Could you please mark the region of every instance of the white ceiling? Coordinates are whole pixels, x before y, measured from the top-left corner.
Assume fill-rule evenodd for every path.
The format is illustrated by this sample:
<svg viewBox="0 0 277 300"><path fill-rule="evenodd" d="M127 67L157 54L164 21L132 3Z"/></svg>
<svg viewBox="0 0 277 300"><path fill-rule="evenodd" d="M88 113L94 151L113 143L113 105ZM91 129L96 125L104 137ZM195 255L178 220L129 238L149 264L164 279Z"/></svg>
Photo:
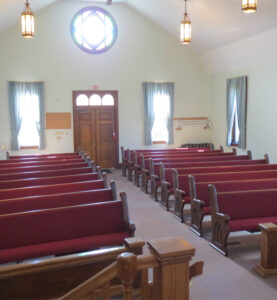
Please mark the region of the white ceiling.
<svg viewBox="0 0 277 300"><path fill-rule="evenodd" d="M277 0L268 0L258 1L258 12L254 14L244 15L241 10L241 0L188 0L188 11L192 24L192 47L199 53L205 53L234 42L256 35L260 33L277 27ZM168 31L178 37L179 24L182 18L184 10L184 0L113 0L114 3L119 2L124 2L142 14L148 17ZM3 30L18 20L18 18L24 7L25 0L0 0L0 30ZM66 1L64 0L30 0L32 10L35 12L56 1ZM90 0L74 0L81 2L105 2L105 0L94 1Z"/></svg>

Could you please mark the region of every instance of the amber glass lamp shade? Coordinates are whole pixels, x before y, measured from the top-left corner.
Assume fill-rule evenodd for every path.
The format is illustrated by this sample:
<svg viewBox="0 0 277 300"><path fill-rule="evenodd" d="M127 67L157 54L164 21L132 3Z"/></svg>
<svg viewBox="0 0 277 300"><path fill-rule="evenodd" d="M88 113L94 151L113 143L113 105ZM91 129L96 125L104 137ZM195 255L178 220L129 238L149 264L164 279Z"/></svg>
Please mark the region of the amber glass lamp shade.
<svg viewBox="0 0 277 300"><path fill-rule="evenodd" d="M184 18L180 25L180 40L181 44L190 44L191 42L191 23L189 18L187 14L188 13L185 13Z"/></svg>
<svg viewBox="0 0 277 300"><path fill-rule="evenodd" d="M257 11L257 0L242 0L242 11L245 13L253 13Z"/></svg>
<svg viewBox="0 0 277 300"><path fill-rule="evenodd" d="M28 1L27 0L25 10L21 15L21 33L24 38L32 38L34 37L35 27L34 16L30 9Z"/></svg>

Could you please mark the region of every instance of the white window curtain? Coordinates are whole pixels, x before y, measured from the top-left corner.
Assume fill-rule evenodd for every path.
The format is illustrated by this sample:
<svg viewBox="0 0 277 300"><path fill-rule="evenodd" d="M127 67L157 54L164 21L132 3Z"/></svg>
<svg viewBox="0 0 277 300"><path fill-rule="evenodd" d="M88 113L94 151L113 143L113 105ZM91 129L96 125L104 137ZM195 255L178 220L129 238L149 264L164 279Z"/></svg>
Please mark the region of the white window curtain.
<svg viewBox="0 0 277 300"><path fill-rule="evenodd" d="M174 83L152 83L144 82L143 85L144 102L145 114L145 145L152 145L152 131L155 119L155 107L154 103L157 98L157 96L161 96L161 98L169 97L169 108L168 112L165 117L165 123L167 128L168 134L168 144L173 144L173 118L174 96Z"/></svg>
<svg viewBox="0 0 277 300"><path fill-rule="evenodd" d="M19 150L20 148L18 138L22 123L22 117L23 119L22 111L19 106L22 106L21 98L28 95L31 97L38 97L39 113L39 118L36 122L36 126L39 136L39 149L46 149L45 132L45 109L44 90L44 86L43 82L8 82L9 104L9 108L11 128L11 150Z"/></svg>
<svg viewBox="0 0 277 300"><path fill-rule="evenodd" d="M244 149L246 148L246 119L247 97L247 76L242 76L244 77L240 77L229 79L227 79L227 145L231 147L233 134L232 132L234 121L234 110L236 107L237 111L238 122L239 134L238 147Z"/></svg>

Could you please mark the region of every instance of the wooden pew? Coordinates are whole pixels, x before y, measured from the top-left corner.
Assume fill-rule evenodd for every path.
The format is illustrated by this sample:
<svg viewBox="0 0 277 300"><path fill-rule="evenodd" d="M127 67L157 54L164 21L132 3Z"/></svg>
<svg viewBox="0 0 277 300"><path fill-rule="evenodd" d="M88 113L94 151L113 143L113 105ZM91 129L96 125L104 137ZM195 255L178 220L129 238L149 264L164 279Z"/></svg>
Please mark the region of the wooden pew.
<svg viewBox="0 0 277 300"><path fill-rule="evenodd" d="M231 232L241 231L245 230L251 232L260 231L259 223L277 223L277 189L267 190L244 191L234 192L225 192L217 193L216 189L214 185L209 185L210 201L212 221L212 237L210 245L224 255L228 256L227 245L227 241L228 237Z"/></svg>
<svg viewBox="0 0 277 300"><path fill-rule="evenodd" d="M44 160L26 161L22 161L18 162L17 160L1 161L3 163L0 163L0 168L5 168L14 167L14 168L21 167L34 166L41 165L39 166L48 165L53 165L67 163L74 163L87 162L87 161L80 157L72 159L54 159Z"/></svg>
<svg viewBox="0 0 277 300"><path fill-rule="evenodd" d="M39 178L55 176L62 176L70 174L72 175L74 174L78 174L89 173L94 172L93 168L89 167L84 167L80 168L64 169L40 171L28 172L11 173L7 174L1 174L0 172L0 181L9 180L15 180L27 178Z"/></svg>
<svg viewBox="0 0 277 300"><path fill-rule="evenodd" d="M156 157L157 159L160 158L165 158L173 156L177 158L177 157L185 155L185 156L188 155L197 156L202 154L213 155L222 151L212 150L206 151L202 150L190 149L185 149L179 148L177 149L165 149L159 152L152 151L148 152L144 151L129 151L128 156L127 166L128 174L128 180L132 182L132 176L133 172L135 169L135 164L137 164L138 157L142 155L147 159Z"/></svg>
<svg viewBox="0 0 277 300"><path fill-rule="evenodd" d="M81 252L109 246L122 245L125 238L133 236L135 231L135 225L129 221L127 202L125 193L120 200L65 207L32 211L4 215L0 215L0 238L1 242L0 247L0 263L5 263L52 255L68 254L76 252Z"/></svg>
<svg viewBox="0 0 277 300"><path fill-rule="evenodd" d="M36 158L34 159L41 158L52 158L53 156L58 157L76 156L82 156L82 151L78 151L80 152L68 153L59 153L41 154L23 155L10 155L8 151L7 154L8 159L31 159Z"/></svg>
<svg viewBox="0 0 277 300"><path fill-rule="evenodd" d="M174 155L170 154L165 156L155 155L147 155L141 154L140 156L136 156L136 153L135 155L134 164L133 168L134 176L134 184L139 187L140 178L142 174L142 170L145 169L145 160L150 159L150 158L155 159L169 157L173 157L175 158L180 156L178 155ZM205 153L207 152L199 153L187 153L181 156L185 158L204 157L208 156L210 157L217 156L215 157L232 156L237 154L234 150L233 152L229 152L223 153L224 152Z"/></svg>
<svg viewBox="0 0 277 300"><path fill-rule="evenodd" d="M50 155L48 156L41 157L39 156L35 157L21 158L15 158L11 159L11 158L7 160L1 160L1 163L16 163L25 162L42 161L58 160L67 159L65 160L74 159L79 159L84 157L77 155L70 155L62 156Z"/></svg>
<svg viewBox="0 0 277 300"><path fill-rule="evenodd" d="M188 163L199 162L207 163L216 162L222 161L220 162L235 161L246 161L251 159L251 156L247 155L242 155L241 156L237 156L217 157L211 157L187 159L183 159L182 161L171 159L169 159L161 160L160 163L186 163L188 167L190 165ZM155 197L156 200L157 198L157 192L158 186L157 181L155 182L151 180L151 196ZM143 176L147 176L148 171L149 172L151 177L151 175L150 170L144 169L147 170L143 172ZM158 161L153 160L153 164L157 163ZM152 169L151 173L152 171L153 173L153 167Z"/></svg>
<svg viewBox="0 0 277 300"><path fill-rule="evenodd" d="M71 175L57 176L38 178L26 178L18 180L14 180L0 181L0 190L21 188L33 186L33 187L38 186L42 186L54 184L58 184L76 182L88 181L100 179L102 178L101 171L97 172L99 173L91 173L75 174Z"/></svg>
<svg viewBox="0 0 277 300"><path fill-rule="evenodd" d="M269 179L242 180L234 181L224 181L204 182L196 183L194 177L194 176L189 175L189 192L191 207L191 222L190 229L200 236L203 236L202 223L204 216L211 214L210 202L208 189L208 185L211 184L215 185L217 192L228 192L237 191L254 190L277 189L277 178Z"/></svg>
<svg viewBox="0 0 277 300"><path fill-rule="evenodd" d="M48 195L73 192L86 190L101 189L108 187L106 174L103 174L103 180L96 180L70 183L56 184L42 186L28 187L23 188L11 189L0 190L0 200L20 198L24 197L37 196Z"/></svg>
<svg viewBox="0 0 277 300"><path fill-rule="evenodd" d="M262 223L264 224L259 224L259 226L261 230L261 264L255 267L255 271L259 273L261 276L266 277L277 277L277 254L276 256L277 250L277 225L272 223Z"/></svg>
<svg viewBox="0 0 277 300"><path fill-rule="evenodd" d="M115 183L116 182L112 181L110 183L111 188L100 189L79 191L75 192L49 195L42 196L24 197L16 199L0 200L0 215L35 210L39 210L53 208L78 205L117 200L117 195Z"/></svg>
<svg viewBox="0 0 277 300"><path fill-rule="evenodd" d="M0 168L0 174L8 174L13 173L16 171L17 173L22 172L31 172L40 171L55 170L64 169L81 168L86 167L88 166L93 168L93 171L95 171L95 165L93 161L89 161L91 162L71 163L66 163L47 165L40 166L22 167L18 167L15 169L14 167L4 168Z"/></svg>
<svg viewBox="0 0 277 300"><path fill-rule="evenodd" d="M33 260L29 262L23 262L19 264L14 264L0 267L0 294L2 299L8 300L15 299L20 300L55 299L63 295L79 285L83 282L96 274L105 267L114 262L121 253L130 252L137 255L142 254L142 249L145 243L138 237L126 238L123 246L119 246L101 249L75 254ZM114 280L111 284L118 285L118 280Z"/></svg>
<svg viewBox="0 0 277 300"><path fill-rule="evenodd" d="M254 171L234 172L218 173L196 174L190 174L194 176L196 182L206 182L210 183L218 181L228 181L241 180L241 181L245 180L264 179L277 178L277 170L264 170L260 171ZM182 222L184 221L183 212L184 206L186 203L190 203L189 190L189 186L188 175L183 175L175 177L178 181L176 185L176 191L174 194L174 216Z"/></svg>
<svg viewBox="0 0 277 300"><path fill-rule="evenodd" d="M148 181L150 180L151 187L151 191L150 195L157 201L157 191L160 185L161 181L165 181L165 175L164 170L166 169L170 170L174 169L189 168L189 167L196 168L204 167L221 166L244 165L256 165L260 164L263 165L269 163L268 155L265 155L265 159L255 160L221 161L212 161L187 163L182 162L168 163L156 163L152 165L149 172L152 175L148 176L142 176L142 190L148 193Z"/></svg>

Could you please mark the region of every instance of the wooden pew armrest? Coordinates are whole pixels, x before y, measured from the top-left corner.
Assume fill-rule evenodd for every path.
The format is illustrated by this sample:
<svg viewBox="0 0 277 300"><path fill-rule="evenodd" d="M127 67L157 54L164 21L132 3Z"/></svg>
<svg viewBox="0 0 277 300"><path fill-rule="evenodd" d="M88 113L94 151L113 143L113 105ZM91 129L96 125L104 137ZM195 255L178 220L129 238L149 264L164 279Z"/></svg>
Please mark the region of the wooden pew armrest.
<svg viewBox="0 0 277 300"><path fill-rule="evenodd" d="M134 222L130 221L127 225L128 227L128 231L131 236L134 237L135 234L134 234L136 230L136 226Z"/></svg>
<svg viewBox="0 0 277 300"><path fill-rule="evenodd" d="M231 218L227 215L222 213L217 212L215 215L217 218L221 219L225 222L227 223L230 219Z"/></svg>
<svg viewBox="0 0 277 300"><path fill-rule="evenodd" d="M186 194L185 191L184 191L180 189L176 189L175 194L178 199L183 201Z"/></svg>
<svg viewBox="0 0 277 300"><path fill-rule="evenodd" d="M193 279L192 278L200 275L203 274L203 270L204 262L202 261L200 261L195 263L189 267L189 280Z"/></svg>

